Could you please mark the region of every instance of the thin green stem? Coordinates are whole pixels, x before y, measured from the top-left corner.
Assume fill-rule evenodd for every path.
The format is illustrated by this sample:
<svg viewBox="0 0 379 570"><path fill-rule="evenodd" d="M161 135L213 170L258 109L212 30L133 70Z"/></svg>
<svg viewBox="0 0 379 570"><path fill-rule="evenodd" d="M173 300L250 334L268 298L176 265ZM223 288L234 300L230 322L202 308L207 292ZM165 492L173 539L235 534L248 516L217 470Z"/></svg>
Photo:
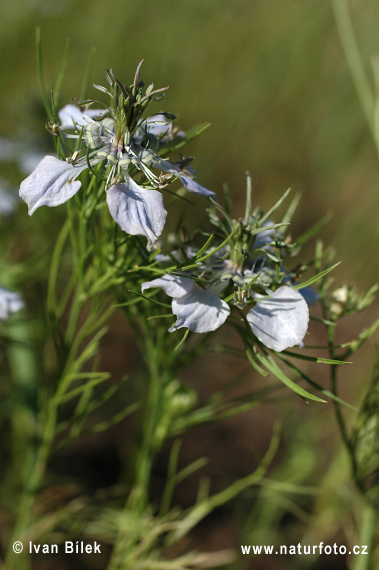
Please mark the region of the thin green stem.
<svg viewBox="0 0 379 570"><path fill-rule="evenodd" d="M367 503L363 505L361 526L361 530L359 536L359 545L362 547L367 545L367 552L356 556L354 560L353 570L370 570L372 567L372 554L374 546L374 541L376 526L377 515L375 507Z"/></svg>
<svg viewBox="0 0 379 570"><path fill-rule="evenodd" d="M365 71L363 62L359 51L352 24L347 0L332 0L332 5L338 31L345 55L361 104L363 110L370 130L376 144L376 138L374 124L374 106L375 108L373 93Z"/></svg>
<svg viewBox="0 0 379 570"><path fill-rule="evenodd" d="M150 376L150 383L148 396L145 413L145 422L143 432L143 440L137 462L136 471L135 488L134 493L135 509L140 512L144 511L148 504L148 491L152 465L154 456L156 451L156 430L160 421L162 402L163 382L157 366L157 359L151 339L146 339L146 351Z"/></svg>
<svg viewBox="0 0 379 570"><path fill-rule="evenodd" d="M358 467L353 444L348 432L339 401L333 400L333 404L337 421L343 442L348 453L351 465L352 475L355 485L362 499L362 519L359 543L361 546L367 546L367 554L362 554L355 557L354 562L353 570L369 570L371 567L370 563L375 533L376 511L367 498L364 486L361 480L358 476ZM335 326L331 324L327 328L327 334L330 358L335 359L334 341L335 331ZM337 365L331 365L331 386L333 394L338 398L337 371ZM326 315L325 307L323 305L324 319Z"/></svg>
<svg viewBox="0 0 379 570"><path fill-rule="evenodd" d="M362 495L365 500L365 491L361 481L357 476L358 470L355 454L352 442L347 429L340 403L334 398L333 404L337 421L342 439L349 456L354 482L361 495ZM336 359L334 347L335 326L331 324L327 328L327 335L329 355L332 360ZM338 392L337 365L330 365L331 375L331 391L338 399ZM325 310L324 312L324 318L325 316Z"/></svg>
<svg viewBox="0 0 379 570"><path fill-rule="evenodd" d="M135 312L130 320L133 324L141 350L149 371L150 381L149 390L145 409L142 441L137 460L134 486L125 504L125 511L133 512L135 516L140 518L149 505L149 487L152 467L155 455L161 444L161 438L157 437L157 431L162 415L162 403L164 390L168 374L160 372L161 357L164 352L159 342L154 339L150 329L147 325L143 315L141 316L134 311L135 307L131 306L130 309ZM130 537L120 529L114 542L114 547L108 570L129 569L125 561L127 553L131 547Z"/></svg>

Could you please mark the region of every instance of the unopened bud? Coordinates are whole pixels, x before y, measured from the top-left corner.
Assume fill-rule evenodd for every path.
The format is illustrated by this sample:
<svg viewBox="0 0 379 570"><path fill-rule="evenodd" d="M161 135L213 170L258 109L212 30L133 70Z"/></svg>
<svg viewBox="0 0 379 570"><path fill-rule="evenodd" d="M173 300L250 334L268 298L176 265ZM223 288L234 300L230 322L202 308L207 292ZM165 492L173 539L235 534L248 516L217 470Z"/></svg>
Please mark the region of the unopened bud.
<svg viewBox="0 0 379 570"><path fill-rule="evenodd" d="M335 302L344 304L347 302L348 298L348 289L346 285L343 286L335 290L332 294L332 298Z"/></svg>

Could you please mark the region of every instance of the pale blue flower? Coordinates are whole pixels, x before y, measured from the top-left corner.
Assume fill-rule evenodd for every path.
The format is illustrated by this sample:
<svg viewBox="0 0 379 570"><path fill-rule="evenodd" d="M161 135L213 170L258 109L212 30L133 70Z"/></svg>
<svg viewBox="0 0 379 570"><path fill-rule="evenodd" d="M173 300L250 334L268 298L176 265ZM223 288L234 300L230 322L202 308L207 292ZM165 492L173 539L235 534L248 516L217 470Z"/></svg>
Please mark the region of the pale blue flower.
<svg viewBox="0 0 379 570"><path fill-rule="evenodd" d="M214 331L224 323L230 314L230 307L220 296L221 292L238 277L244 286L255 278L255 284L267 292L267 297L256 293L250 293L256 302L254 307L247 313L247 320L256 338L270 349L280 352L295 345L303 346L303 340L307 330L309 321L309 313L308 306L301 293L287 285L282 285L273 293L269 287L268 276L264 270L261 275L248 269L241 274L231 273L229 260L219 260L214 255L198 268L206 278L213 283L209 286L204 286L185 275L175 275L167 274L148 282L142 283L142 292L150 288L161 287L168 296L172 297L172 311L177 317L177 322L168 330L171 332L183 327L199 333ZM246 305L246 300L250 295L248 287L237 291L241 294L235 299L236 305L242 308ZM176 259L180 259L179 252L174 250L171 255ZM161 256L159 261L163 264L167 263L167 256ZM192 256L196 253L192 248Z"/></svg>
<svg viewBox="0 0 379 570"><path fill-rule="evenodd" d="M107 202L110 213L115 221L118 223L122 230L131 235L140 235L143 228L143 234L148 238L148 249L150 250L162 231L165 223L167 213L163 205L163 197L161 193L153 189L148 190L141 187L133 181L132 177L126 176L124 184L117 184L112 186L107 193Z"/></svg>
<svg viewBox="0 0 379 570"><path fill-rule="evenodd" d="M259 298L254 308L248 312L247 319L252 329L254 334L264 345L273 350L280 352L288 348L297 345L303 347L303 340L307 330L309 321L309 312L307 304L300 292L288 286L282 286L269 296Z"/></svg>
<svg viewBox="0 0 379 570"><path fill-rule="evenodd" d="M147 237L149 251L162 232L167 214L163 204L163 198L157 190L163 186L160 180L150 169L154 168L178 176L187 190L207 196L213 196L214 193L206 189L193 180L191 172L182 167L180 163L176 164L161 158L155 152L136 143L133 138L127 145L124 140L116 140L114 119L109 117L101 118L107 111L91 109L83 111L72 105L68 105L59 112L63 130L82 131L83 141L91 150L88 159L92 166L106 160L110 167L106 186L108 207L112 216L124 231L132 235L142 235ZM88 167L87 158L79 158L75 155L70 159L63 161L49 155L42 159L30 176L21 183L19 194L28 206L30 216L42 205L53 207L64 203L79 191L81 183L77 178ZM129 176L128 169L131 164L141 170L148 180L149 187L141 187ZM151 117L142 122L136 133L157 127L154 132L166 136L160 129L163 125ZM79 133L69 136L78 137ZM112 185L114 179L119 181Z"/></svg>
<svg viewBox="0 0 379 570"><path fill-rule="evenodd" d="M81 186L81 182L75 179L89 166L85 163L77 164L74 165L51 156L45 156L40 162L32 173L21 183L19 193L20 196L28 206L28 212L30 216L40 207L44 205L51 207L57 206L64 203L77 193Z"/></svg>
<svg viewBox="0 0 379 570"><path fill-rule="evenodd" d="M172 297L172 312L177 316L177 320L175 324L169 328L169 333L184 327L196 333L204 333L216 330L225 322L230 313L230 309L227 303L220 298L220 286L212 286L204 288L193 280L186 277L167 275L162 277L142 284L142 292L150 288L161 287L168 296Z"/></svg>

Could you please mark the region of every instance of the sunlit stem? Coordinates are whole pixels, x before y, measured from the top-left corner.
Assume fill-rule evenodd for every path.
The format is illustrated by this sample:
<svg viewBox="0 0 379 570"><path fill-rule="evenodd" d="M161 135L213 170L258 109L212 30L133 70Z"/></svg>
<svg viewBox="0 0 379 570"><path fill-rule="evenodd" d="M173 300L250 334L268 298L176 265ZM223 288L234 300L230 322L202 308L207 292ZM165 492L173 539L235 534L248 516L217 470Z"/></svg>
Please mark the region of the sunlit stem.
<svg viewBox="0 0 379 570"><path fill-rule="evenodd" d="M332 5L338 31L348 65L365 115L367 120L368 125L376 143L374 124L374 99L372 90L366 74L355 36L349 11L347 0L332 0Z"/></svg>

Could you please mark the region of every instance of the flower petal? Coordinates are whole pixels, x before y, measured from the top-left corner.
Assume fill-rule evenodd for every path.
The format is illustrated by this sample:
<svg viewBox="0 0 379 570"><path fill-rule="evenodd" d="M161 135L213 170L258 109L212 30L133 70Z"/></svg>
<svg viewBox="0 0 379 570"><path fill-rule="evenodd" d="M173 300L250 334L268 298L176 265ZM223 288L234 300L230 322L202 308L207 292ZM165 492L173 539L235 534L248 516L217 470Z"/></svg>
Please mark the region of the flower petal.
<svg viewBox="0 0 379 570"><path fill-rule="evenodd" d="M179 177L183 185L186 189L188 191L196 193L201 194L207 197L210 196L215 196L215 193L203 187L199 184L193 179L187 176L184 175Z"/></svg>
<svg viewBox="0 0 379 570"><path fill-rule="evenodd" d="M61 124L61 130L74 129L76 124L77 127L85 126L92 122L92 117L100 117L109 111L106 109L88 109L83 112L77 107L71 104L68 104L60 110L58 114Z"/></svg>
<svg viewBox="0 0 379 570"><path fill-rule="evenodd" d="M203 187L194 180L189 176L183 174L179 177L183 185L188 191L204 195L205 196L215 196L215 193ZM159 159L156 156L152 166L166 172L179 176L183 171L179 166L165 159Z"/></svg>
<svg viewBox="0 0 379 570"><path fill-rule="evenodd" d="M163 205L163 197L158 191L154 190L144 189L134 182L131 177L126 177L125 184L117 184L111 187L107 193L107 201L110 213L114 219L126 233L133 235L143 235L147 237L148 241L148 250L151 250L154 243L162 232L166 219L167 213Z"/></svg>
<svg viewBox="0 0 379 570"><path fill-rule="evenodd" d="M220 327L225 321L230 313L230 309L227 303L221 299L217 288L213 287L203 290L198 285L194 285L190 292L186 295L179 298L173 298L172 305L172 311L177 317L177 322L168 330L171 332L183 327L189 328L192 332L203 333L213 331Z"/></svg>
<svg viewBox="0 0 379 570"><path fill-rule="evenodd" d="M305 287L299 290L299 291L305 300L308 306L314 305L320 298L317 292L311 287Z"/></svg>
<svg viewBox="0 0 379 570"><path fill-rule="evenodd" d="M308 306L301 294L297 291L287 286L282 286L269 297L263 298L258 301L256 305L247 315L247 319L255 335L264 345L273 350L280 352L290 347L297 345L301 346L308 326L309 316Z"/></svg>
<svg viewBox="0 0 379 570"><path fill-rule="evenodd" d="M161 137L168 134L170 127L170 122L165 116L161 114L156 114L158 115L153 115L141 121L139 125L140 129L142 127L143 130L147 130L149 134L151 134L157 137Z"/></svg>
<svg viewBox="0 0 379 570"><path fill-rule="evenodd" d="M164 276L153 280L153 281L143 283L141 287L142 293L147 289L157 287L161 287L167 295L171 297L180 298L188 294L194 285L194 281L188 278L171 275L164 275Z"/></svg>
<svg viewBox="0 0 379 570"><path fill-rule="evenodd" d="M10 316L24 307L24 303L20 294L15 292L10 291L0 286L0 321L2 321Z"/></svg>
<svg viewBox="0 0 379 570"><path fill-rule="evenodd" d="M320 298L317 292L311 287L307 286L300 289L299 290L300 294L302 295L306 302L308 306L311 306L315 304ZM291 273L287 273L283 279L283 283L290 283L292 279ZM295 285L299 285L301 283L300 282L296 280L291 284Z"/></svg>
<svg viewBox="0 0 379 570"><path fill-rule="evenodd" d="M88 167L86 163L79 166L75 166L51 156L45 156L40 162L32 173L21 184L19 191L19 196L27 203L29 210L29 215L31 215L41 206L45 205L51 207L57 206L64 203L77 193L81 186L81 181L74 181L78 175Z"/></svg>

